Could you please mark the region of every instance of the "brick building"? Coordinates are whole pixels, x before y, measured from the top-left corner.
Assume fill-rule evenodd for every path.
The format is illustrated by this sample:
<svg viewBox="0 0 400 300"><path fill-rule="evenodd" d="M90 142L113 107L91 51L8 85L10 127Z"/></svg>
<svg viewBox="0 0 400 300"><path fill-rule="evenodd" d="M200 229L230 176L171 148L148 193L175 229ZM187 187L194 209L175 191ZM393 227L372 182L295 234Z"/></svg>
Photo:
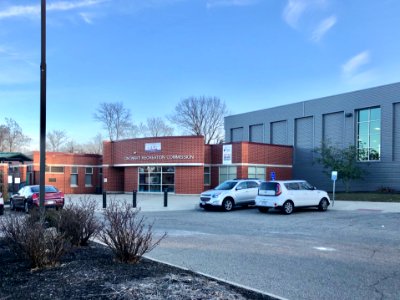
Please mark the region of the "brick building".
<svg viewBox="0 0 400 300"><path fill-rule="evenodd" d="M46 152L46 166L45 183L56 187L65 193L70 194L89 194L101 192L102 186L102 156L91 154L76 154L56 152ZM15 192L24 185L28 185L39 184L40 163L40 152L36 151L26 155L15 153L7 153L0 156L0 184L0 188L3 193L11 192Z"/></svg>
<svg viewBox="0 0 400 300"><path fill-rule="evenodd" d="M103 186L104 190L112 192L131 192L135 189L139 192L161 192L166 189L177 194L200 194L203 190L211 188L228 179L249 177L254 178L269 179L272 172L276 179L290 179L292 175L292 147L246 142L212 145L205 145L203 136L174 136L172 137L163 137L132 139L112 142L104 142L103 149L103 169L104 181Z"/></svg>
<svg viewBox="0 0 400 300"><path fill-rule="evenodd" d="M168 187L168 191L178 194L198 194L207 189L211 188L228 179L239 178L252 178L269 179L273 172L276 179L290 179L292 175L292 146L285 146L246 142L212 145L205 145L203 136L174 136L166 137L131 139L112 142L104 142L103 149L103 156L90 154L75 154L56 152L46 152L46 166L45 183L52 185L67 194L87 194L98 193L104 190L108 192L131 192L135 189L139 192L162 192ZM40 163L40 154L38 150L27 155L20 154L12 160L3 160L0 165L0 183L5 191L16 192L22 185L39 184ZM12 176L12 183L7 182Z"/></svg>

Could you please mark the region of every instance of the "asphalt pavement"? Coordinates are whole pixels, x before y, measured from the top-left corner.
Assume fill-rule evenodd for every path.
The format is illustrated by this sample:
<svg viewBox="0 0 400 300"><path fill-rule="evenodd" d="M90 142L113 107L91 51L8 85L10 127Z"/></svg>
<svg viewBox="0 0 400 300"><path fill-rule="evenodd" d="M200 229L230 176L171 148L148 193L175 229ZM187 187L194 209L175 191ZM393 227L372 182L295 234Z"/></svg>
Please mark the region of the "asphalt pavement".
<svg viewBox="0 0 400 300"><path fill-rule="evenodd" d="M400 288L400 269L399 265L400 245L399 239L400 225L400 203L348 201L337 201L329 207L327 214L316 210L304 211L288 216L273 211L264 215L253 209L239 209L230 213L206 212L198 207L199 195L181 195L169 194L166 203L163 194L137 194L136 204L146 216L155 221L156 234L166 231L169 237L158 247L145 256L167 263L192 270L228 282L265 293L276 299L398 299ZM101 212L104 204L102 195L66 195L66 203L79 201L96 200L97 210ZM133 194L108 194L105 204L109 206L112 201L133 203Z"/></svg>

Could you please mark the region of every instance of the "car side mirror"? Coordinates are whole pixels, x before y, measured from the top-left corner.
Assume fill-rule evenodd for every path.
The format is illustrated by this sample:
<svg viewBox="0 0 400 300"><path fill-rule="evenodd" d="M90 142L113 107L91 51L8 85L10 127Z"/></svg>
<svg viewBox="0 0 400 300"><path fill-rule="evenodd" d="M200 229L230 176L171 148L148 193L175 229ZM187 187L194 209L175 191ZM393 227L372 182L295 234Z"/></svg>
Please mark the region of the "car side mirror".
<svg viewBox="0 0 400 300"><path fill-rule="evenodd" d="M237 187L236 190L242 190L244 188L240 187Z"/></svg>
<svg viewBox="0 0 400 300"><path fill-rule="evenodd" d="M316 188L314 185L313 190L317 190L317 186Z"/></svg>

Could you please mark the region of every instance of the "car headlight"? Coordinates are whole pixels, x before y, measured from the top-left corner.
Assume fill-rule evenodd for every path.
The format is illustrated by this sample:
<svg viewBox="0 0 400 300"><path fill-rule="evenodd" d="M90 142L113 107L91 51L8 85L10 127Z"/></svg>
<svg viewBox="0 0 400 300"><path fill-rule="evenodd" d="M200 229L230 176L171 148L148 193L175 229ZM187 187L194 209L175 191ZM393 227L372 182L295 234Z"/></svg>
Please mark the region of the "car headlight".
<svg viewBox="0 0 400 300"><path fill-rule="evenodd" d="M213 198L217 198L222 194L220 193L215 193L217 194L213 194L212 197Z"/></svg>

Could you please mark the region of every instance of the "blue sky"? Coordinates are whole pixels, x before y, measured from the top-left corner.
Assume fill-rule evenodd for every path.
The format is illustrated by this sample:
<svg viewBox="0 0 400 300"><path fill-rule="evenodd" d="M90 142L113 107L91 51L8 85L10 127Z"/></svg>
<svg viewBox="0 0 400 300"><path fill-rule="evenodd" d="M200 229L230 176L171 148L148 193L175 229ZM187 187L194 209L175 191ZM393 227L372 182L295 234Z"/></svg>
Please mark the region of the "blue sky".
<svg viewBox="0 0 400 300"><path fill-rule="evenodd" d="M100 102L121 102L131 110L134 123L145 122L148 117L162 117L173 112L175 106L181 99L191 96L216 96L225 101L231 114L246 112L400 81L400 1L396 0L138 0L73 0L69 1L47 0L47 130L65 130L70 138L82 143L88 141L99 132L103 132L100 124L94 121L93 115ZM0 0L0 124L6 116L13 118L33 140L31 146L37 148L39 137L40 85L40 0Z"/></svg>

